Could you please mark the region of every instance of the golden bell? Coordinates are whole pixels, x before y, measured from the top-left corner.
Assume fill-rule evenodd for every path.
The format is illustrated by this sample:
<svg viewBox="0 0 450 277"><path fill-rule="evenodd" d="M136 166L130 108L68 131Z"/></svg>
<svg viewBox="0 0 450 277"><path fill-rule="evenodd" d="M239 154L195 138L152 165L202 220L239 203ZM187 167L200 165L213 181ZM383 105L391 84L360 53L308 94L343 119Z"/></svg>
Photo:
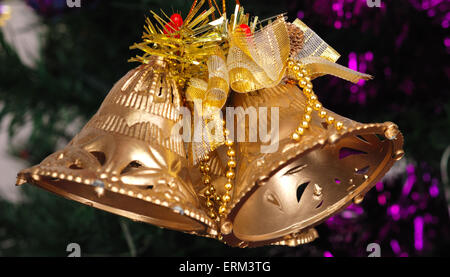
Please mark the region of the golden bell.
<svg viewBox="0 0 450 277"><path fill-rule="evenodd" d="M188 168L184 141L179 137L170 133L171 129L180 119L178 108L182 105L181 96L172 75L167 69L167 63L160 58L153 57L148 65L143 65L129 72L115 84L98 111L77 136L63 149L49 156L38 165L20 172L17 181L18 185L28 182L70 199L135 220L154 224L163 227L207 236L215 233L215 222L209 218L202 208L192 180L201 176L197 169Z"/></svg>
<svg viewBox="0 0 450 277"><path fill-rule="evenodd" d="M403 138L396 125L389 122L377 124L362 124L343 117L325 109L328 115L333 116L336 121L342 122L344 127L339 131L314 112L309 125L299 142L290 137L301 121L307 100L298 87L290 84L282 84L277 87L244 94L234 94L233 101L235 107L254 108L266 107L279 109L279 149L273 153L261 153L262 141L238 143L236 177L236 185L226 213L221 223L220 230L224 242L232 246L251 247L266 245L283 245L294 246L312 241L319 236L313 227L342 210L352 203L360 203L364 196L403 154ZM269 131L271 122L270 111L267 118L258 117L260 124L266 124ZM244 128L247 137L250 128L244 119L239 127Z"/></svg>
<svg viewBox="0 0 450 277"><path fill-rule="evenodd" d="M230 202L219 219L211 219L208 215L200 170L190 164L187 158L187 146L179 136L170 132L181 119L179 108L183 106L180 93L164 59L153 57L149 63L132 70L116 83L98 111L77 136L63 149L49 156L38 165L18 173L17 185L30 183L70 199L116 214L162 227L219 239L231 246L252 247L267 245L282 245L295 246L313 241L319 236L313 227L353 203L360 203L364 196L402 155L403 138L396 125L390 122L379 124L362 124L325 110L329 116L344 124L338 131L317 114L311 114L309 126L299 142L290 137L301 121L307 100L296 85L286 84L245 94L232 94L233 107L278 108L279 118L278 149L272 153L261 153L262 141L236 143L236 176ZM226 155L223 147L210 154L209 166L213 185L220 196L224 193ZM267 118L259 117L257 126L266 124L268 131L272 122L269 111ZM252 127L244 120L235 127L244 129L247 137Z"/></svg>

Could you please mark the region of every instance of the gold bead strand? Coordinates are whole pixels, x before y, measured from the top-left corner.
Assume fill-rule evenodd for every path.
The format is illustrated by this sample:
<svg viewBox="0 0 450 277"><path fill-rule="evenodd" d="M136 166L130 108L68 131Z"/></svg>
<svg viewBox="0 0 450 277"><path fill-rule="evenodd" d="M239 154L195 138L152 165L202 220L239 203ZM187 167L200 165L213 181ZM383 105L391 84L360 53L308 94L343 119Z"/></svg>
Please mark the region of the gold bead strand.
<svg viewBox="0 0 450 277"><path fill-rule="evenodd" d="M203 182L206 188L205 193L204 193L206 197L206 206L209 210L209 214L208 214L211 219L215 219L217 216L214 207L215 189L211 181L211 178L209 174L210 170L209 162L210 158L207 154L204 159L200 162L200 170L203 176Z"/></svg>
<svg viewBox="0 0 450 277"><path fill-rule="evenodd" d="M294 75L297 79L299 87L303 90L303 93L307 99L307 104L305 108L304 113L301 124L293 134L292 133L292 138L297 141L300 141L302 137L310 125L312 111L316 111L319 117L325 120L327 124L332 125L339 131L344 127L343 123L335 120L333 116L328 116L322 105L319 101L313 90L313 84L312 86L311 78L308 72L301 63L290 60L288 63L288 67L293 71Z"/></svg>
<svg viewBox="0 0 450 277"><path fill-rule="evenodd" d="M302 65L291 60L287 63L289 67L293 72L298 81L299 86L304 89L303 91L308 100L305 108L303 117L300 125L292 135L292 138L296 141L300 141L302 137L306 132L309 126L311 119L311 115L313 111L313 102L309 99L312 92L312 83L310 86L305 77L307 77L307 73L306 69L304 69ZM307 87L311 86L311 88Z"/></svg>
<svg viewBox="0 0 450 277"><path fill-rule="evenodd" d="M225 185L225 192L221 200L221 204L219 208L219 215L221 216L225 214L227 205L231 200L231 192L233 188L233 184L235 177L235 170L236 164L235 157L234 142L229 137L229 130L224 128L225 140L225 144L228 148L227 151L228 162L227 160L227 170L226 175L227 181Z"/></svg>

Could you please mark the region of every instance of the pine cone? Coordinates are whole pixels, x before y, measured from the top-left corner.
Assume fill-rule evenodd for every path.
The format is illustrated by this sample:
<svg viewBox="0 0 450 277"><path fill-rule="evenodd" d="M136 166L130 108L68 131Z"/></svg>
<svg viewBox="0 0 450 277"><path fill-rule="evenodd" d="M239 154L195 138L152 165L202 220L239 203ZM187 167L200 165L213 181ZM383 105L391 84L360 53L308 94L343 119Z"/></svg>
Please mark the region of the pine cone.
<svg viewBox="0 0 450 277"><path fill-rule="evenodd" d="M289 35L290 41L290 49L291 47L290 53L290 57L294 57L297 56L303 47L304 39L304 35L300 28L299 28L295 25L291 23L287 23L287 27Z"/></svg>

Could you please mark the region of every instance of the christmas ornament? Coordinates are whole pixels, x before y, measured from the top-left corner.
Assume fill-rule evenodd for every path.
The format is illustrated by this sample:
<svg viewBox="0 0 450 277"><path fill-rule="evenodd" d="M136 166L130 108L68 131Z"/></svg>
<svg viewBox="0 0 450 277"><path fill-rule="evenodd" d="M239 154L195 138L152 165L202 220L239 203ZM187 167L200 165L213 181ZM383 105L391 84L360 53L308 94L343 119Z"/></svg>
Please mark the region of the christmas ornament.
<svg viewBox="0 0 450 277"><path fill-rule="evenodd" d="M340 116L324 108L313 91L312 79L329 74L355 83L372 77L335 64L340 55L300 20L288 23L283 15L260 21L257 16L251 20L238 3L232 16L227 17L224 0L222 12L209 1L209 7L201 13L205 0L195 2L185 19L177 14L160 16L152 12L155 24L148 18L142 42L134 44L131 48L143 50L144 54L131 59L143 63L124 76L112 89L98 111L77 136L63 149L51 155L38 165L19 173L17 184L31 183L76 201L130 218L164 227L218 239L232 246L251 247L271 244L294 246L314 240L318 235L313 227L352 203L360 203L366 193L403 154L402 147L403 139L395 123L362 124ZM279 121L271 114L267 119L259 113L256 121L224 120L221 112L226 107L279 110ZM265 141L237 141L230 129L241 128L247 136L261 126L268 126L271 131L279 123L279 128L269 134L277 147L273 152L262 151Z"/></svg>

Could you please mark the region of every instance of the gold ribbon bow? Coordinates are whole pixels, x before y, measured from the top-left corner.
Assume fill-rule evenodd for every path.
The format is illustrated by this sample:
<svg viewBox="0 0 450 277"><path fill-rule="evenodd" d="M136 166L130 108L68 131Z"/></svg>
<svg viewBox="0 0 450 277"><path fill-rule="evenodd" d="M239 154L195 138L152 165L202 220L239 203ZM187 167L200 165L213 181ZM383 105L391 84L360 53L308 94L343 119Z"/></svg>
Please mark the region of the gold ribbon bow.
<svg viewBox="0 0 450 277"><path fill-rule="evenodd" d="M240 93L244 93L270 87L278 86L285 74L288 59L290 51L289 34L283 17L280 17L272 23L256 32L252 35L246 35L238 31L230 33L230 47L227 59L230 81L230 85L233 90Z"/></svg>

